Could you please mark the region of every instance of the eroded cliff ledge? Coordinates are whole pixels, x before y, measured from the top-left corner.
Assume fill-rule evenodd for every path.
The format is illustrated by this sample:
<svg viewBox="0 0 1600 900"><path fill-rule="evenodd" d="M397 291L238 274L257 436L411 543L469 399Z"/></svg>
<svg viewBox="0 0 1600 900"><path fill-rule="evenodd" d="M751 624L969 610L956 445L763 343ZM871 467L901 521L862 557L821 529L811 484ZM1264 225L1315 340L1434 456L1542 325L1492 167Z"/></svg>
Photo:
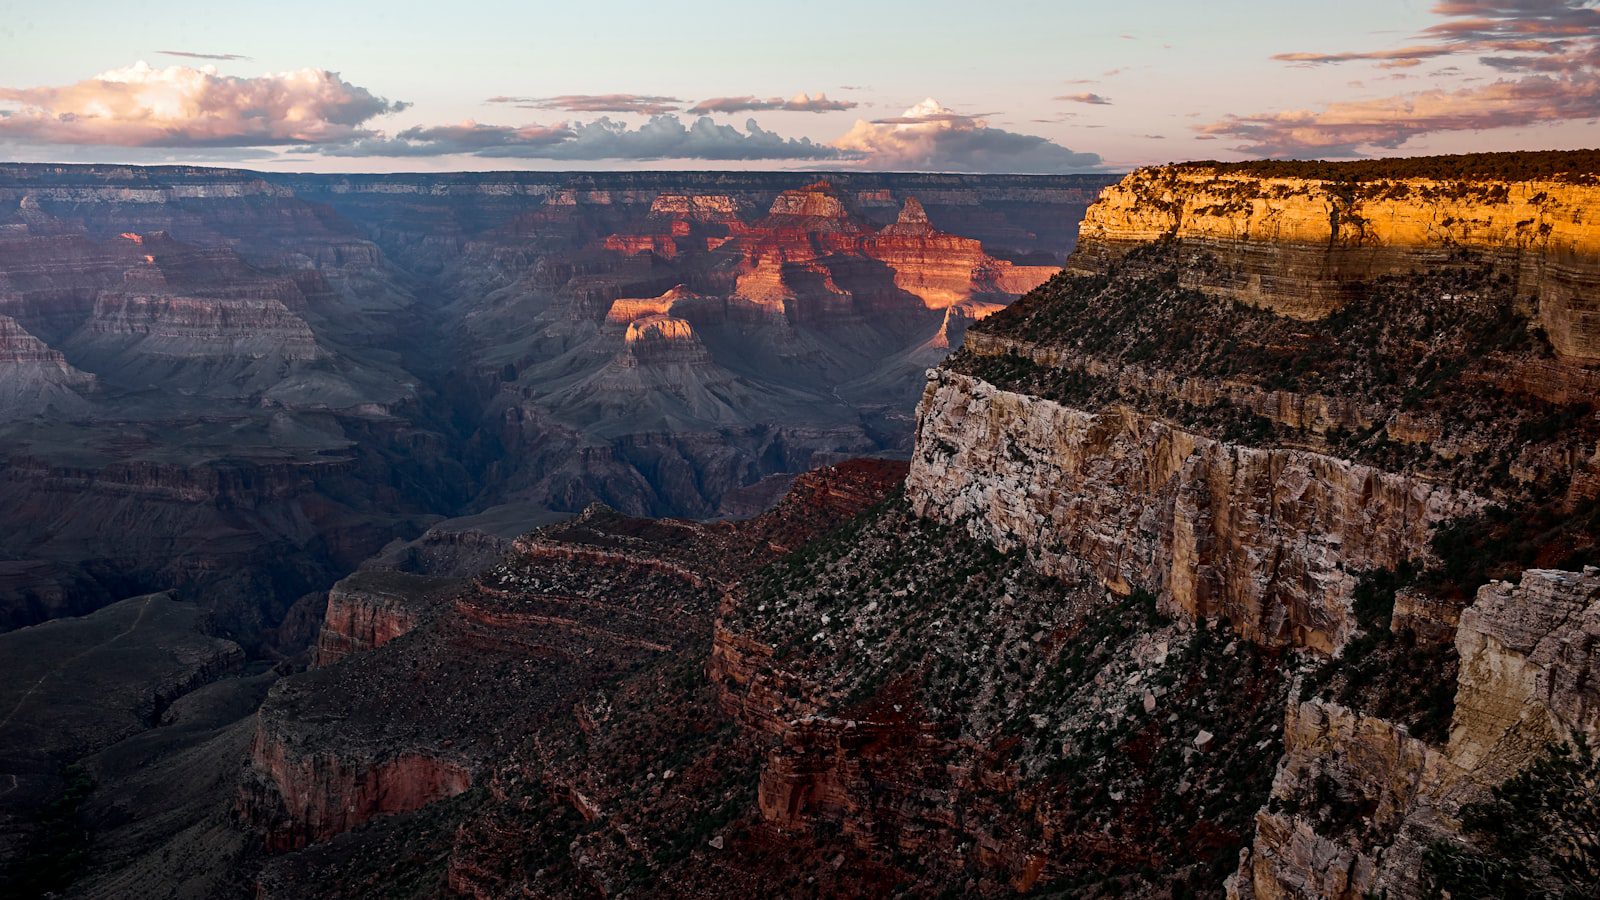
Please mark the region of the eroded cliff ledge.
<svg viewBox="0 0 1600 900"><path fill-rule="evenodd" d="M1093 413L998 388L969 376L935 370L923 400L907 493L917 514L958 525L1003 550L1030 549L1045 572L1066 577L1091 575L1122 595L1138 587L1154 590L1191 618L1226 617L1244 636L1262 643L1287 643L1333 653L1355 628L1348 605L1358 571L1394 566L1420 552L1436 524L1470 513L1483 503L1471 494L1315 452L1295 449L1265 449L1213 440L1124 405Z"/></svg>

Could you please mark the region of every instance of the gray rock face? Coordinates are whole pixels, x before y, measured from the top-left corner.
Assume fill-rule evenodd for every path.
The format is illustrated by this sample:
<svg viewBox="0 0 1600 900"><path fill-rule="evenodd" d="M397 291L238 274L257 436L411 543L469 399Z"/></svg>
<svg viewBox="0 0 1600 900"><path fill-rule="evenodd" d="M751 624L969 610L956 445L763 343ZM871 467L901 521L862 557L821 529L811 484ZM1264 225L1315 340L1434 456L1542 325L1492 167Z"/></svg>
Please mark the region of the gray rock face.
<svg viewBox="0 0 1600 900"><path fill-rule="evenodd" d="M1427 846L1458 833L1461 806L1487 797L1489 790L1522 770L1552 743L1600 734L1594 682L1600 671L1595 648L1600 630L1600 572L1590 568L1581 573L1538 569L1524 572L1518 585L1499 581L1484 586L1461 618L1456 643L1461 662L1451 734L1443 748L1426 744L1390 722L1318 700L1292 705L1285 722L1285 753L1274 784L1271 803L1258 814L1256 838L1229 885L1230 896L1240 898L1360 897L1376 891L1399 897L1417 896ZM1361 812L1358 821L1341 821L1320 804L1330 793Z"/></svg>
<svg viewBox="0 0 1600 900"><path fill-rule="evenodd" d="M996 388L971 376L933 371L923 399L907 494L918 514L967 528L1002 549L1025 547L1053 575L1091 575L1122 594L1143 587L1192 617L1225 616L1249 639L1334 653L1355 627L1348 608L1357 570L1390 566L1425 553L1433 526L1478 508L1483 502L1473 495L1325 455L1293 449L1262 449L1219 442L1124 406L1096 414Z"/></svg>

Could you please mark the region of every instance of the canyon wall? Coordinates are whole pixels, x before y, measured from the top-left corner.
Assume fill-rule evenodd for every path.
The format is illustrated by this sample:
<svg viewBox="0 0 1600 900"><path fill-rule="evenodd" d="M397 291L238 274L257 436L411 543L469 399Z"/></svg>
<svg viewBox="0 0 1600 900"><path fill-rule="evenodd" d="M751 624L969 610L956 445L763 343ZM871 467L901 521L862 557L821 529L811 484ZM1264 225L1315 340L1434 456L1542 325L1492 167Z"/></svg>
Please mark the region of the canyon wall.
<svg viewBox="0 0 1600 900"><path fill-rule="evenodd" d="M998 177L847 173L827 183L810 173L526 173L366 176L269 175L233 169L0 164L0 496L15 513L0 543L0 629L86 611L115 598L174 586L215 603L219 626L255 651L300 631L276 628L288 608L318 594L392 540L413 538L430 518L523 501L575 512L596 501L638 514L719 516L742 507L747 490L852 454L906 451L918 372L947 353L963 325L1039 282L1064 261L1079 217L1108 176ZM648 310L667 316L630 328Z"/></svg>

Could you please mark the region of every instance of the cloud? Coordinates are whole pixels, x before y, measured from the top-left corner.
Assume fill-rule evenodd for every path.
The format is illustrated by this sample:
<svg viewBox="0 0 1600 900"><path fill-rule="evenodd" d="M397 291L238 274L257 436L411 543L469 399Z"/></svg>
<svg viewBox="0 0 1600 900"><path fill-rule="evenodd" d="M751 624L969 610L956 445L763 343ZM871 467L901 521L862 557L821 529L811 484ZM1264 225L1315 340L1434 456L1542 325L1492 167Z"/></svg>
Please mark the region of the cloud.
<svg viewBox="0 0 1600 900"><path fill-rule="evenodd" d="M981 118L957 113L928 98L897 117L874 121L858 120L850 131L832 144L841 151L858 157L864 167L879 169L1027 173L1057 173L1097 168L1102 160L1097 154L1072 151L1044 138L990 127Z"/></svg>
<svg viewBox="0 0 1600 900"><path fill-rule="evenodd" d="M141 62L63 87L0 88L0 139L29 143L181 148L314 144L358 139L373 134L364 124L376 117L401 110L408 104L388 101L343 80L337 73L311 68L247 78L218 75L214 67L173 66L159 70Z"/></svg>
<svg viewBox="0 0 1600 900"><path fill-rule="evenodd" d="M687 111L692 114L729 114L754 111L784 111L817 113L852 109L860 105L854 101L831 100L823 92L814 97L802 92L788 99L777 97L762 99L753 96L719 97L702 101Z"/></svg>
<svg viewBox="0 0 1600 900"><path fill-rule="evenodd" d="M491 97L485 102L499 104L512 104L520 108L577 112L603 112L657 115L679 111L684 101L679 98L667 96L614 93L595 95L565 95L550 97L523 97L503 96Z"/></svg>
<svg viewBox="0 0 1600 900"><path fill-rule="evenodd" d="M1097 93L1089 92L1076 93L1058 96L1053 99L1060 101L1065 101L1091 105L1111 105L1112 101L1108 98Z"/></svg>
<svg viewBox="0 0 1600 900"><path fill-rule="evenodd" d="M506 126L468 122L457 125L409 128L390 138L365 138L342 145L319 148L318 152L334 156L407 157L467 154L483 157L580 161L690 159L727 161L738 160L836 160L849 156L836 148L803 138L789 139L761 128L751 119L743 130L702 117L686 125L675 115L659 115L635 129L605 117L592 122L548 125Z"/></svg>
<svg viewBox="0 0 1600 900"><path fill-rule="evenodd" d="M1267 156L1352 156L1373 149L1393 150L1421 134L1523 126L1600 117L1600 11L1593 0L1441 0L1431 10L1446 20L1425 28L1418 36L1421 42L1390 50L1278 54L1272 58L1309 66L1371 60L1384 68L1410 68L1425 60L1462 55L1475 55L1483 66L1514 77L1452 90L1440 88L1375 99L1333 103L1320 110L1289 110L1249 115L1233 115L1197 128L1203 135L1241 140L1238 151ZM1462 85L1476 81L1452 65L1435 73L1435 77L1452 76ZM1390 79L1408 77L1396 72Z"/></svg>
<svg viewBox="0 0 1600 900"><path fill-rule="evenodd" d="M1332 64L1360 60L1417 63L1424 59L1448 55L1457 52L1455 48L1444 46L1412 46L1389 50L1358 52L1324 53L1296 52L1275 54L1270 57L1274 60L1312 65Z"/></svg>
<svg viewBox="0 0 1600 900"><path fill-rule="evenodd" d="M690 122L665 113L635 128L605 117L593 121L515 126L476 123L408 128L392 136L363 136L343 143L306 148L306 152L349 157L424 157L456 155L565 161L598 161L603 160L824 161L871 169L1039 173L1082 171L1100 166L1098 154L1073 152L1044 138L990 127L983 119L949 110L930 99L889 120L857 121L850 131L829 145L806 138L787 138L762 128L751 118L742 129L703 116Z"/></svg>
<svg viewBox="0 0 1600 900"><path fill-rule="evenodd" d="M185 58L220 61L247 61L253 58L248 56L230 53L208 53L174 50L160 50L156 53L168 56Z"/></svg>
<svg viewBox="0 0 1600 900"><path fill-rule="evenodd" d="M1295 110L1250 116L1230 116L1197 129L1203 133L1243 140L1241 151L1264 156L1355 156L1364 147L1395 149L1417 135L1445 131L1478 130L1594 117L1600 114L1600 77L1590 74L1573 78L1532 76L1453 91L1431 90L1402 96L1332 104L1319 111Z"/></svg>

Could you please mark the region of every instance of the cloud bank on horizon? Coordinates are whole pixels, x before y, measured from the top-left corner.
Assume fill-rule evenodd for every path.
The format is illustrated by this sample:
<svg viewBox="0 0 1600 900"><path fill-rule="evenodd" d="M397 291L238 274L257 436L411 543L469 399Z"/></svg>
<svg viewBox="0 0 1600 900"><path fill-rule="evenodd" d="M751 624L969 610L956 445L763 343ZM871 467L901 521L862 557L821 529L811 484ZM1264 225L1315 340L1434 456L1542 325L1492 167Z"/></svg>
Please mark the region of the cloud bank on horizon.
<svg viewBox="0 0 1600 900"><path fill-rule="evenodd" d="M1308 67L1369 61L1382 68L1412 68L1427 60L1465 56L1502 75L1494 81L1450 90L1440 87L1371 99L1331 103L1318 110L1300 109L1230 116L1196 127L1202 135L1240 140L1236 150L1249 155L1343 157L1358 156L1369 150L1395 150L1420 135L1600 118L1600 12L1591 0L1441 0L1430 10L1445 20L1422 30L1417 43L1398 48L1360 51L1278 53L1272 59Z"/></svg>
<svg viewBox="0 0 1600 900"><path fill-rule="evenodd" d="M644 114L650 119L635 127L605 116L589 121L505 125L476 123L408 127L391 135L371 126L374 119L407 109L408 103L384 99L328 70L309 69L250 77L223 76L215 68L178 65L158 69L140 62L62 87L0 88L0 101L18 107L0 110L0 139L25 143L174 149L276 147L329 157L406 158L455 156L558 161L657 161L662 160L836 162L872 169L922 169L938 171L1052 173L1095 169L1102 162L1097 154L1072 151L1044 138L991 127L981 118L959 114L930 98L892 119L858 120L850 131L831 143L783 136L748 119L743 129L715 122L710 115L753 110L803 112L850 110L859 104L801 93L791 98L724 97L703 101L686 111L697 116L687 123L676 114L684 101L672 96L624 94L489 98L488 103L536 110Z"/></svg>
<svg viewBox="0 0 1600 900"><path fill-rule="evenodd" d="M379 116L404 110L409 104L386 100L325 70L305 69L247 78L220 75L215 68L178 65L155 69L142 61L63 87L0 88L0 104L16 104L16 109L0 109L0 138L32 143L177 148L305 145L337 143L371 135L364 124Z"/></svg>

